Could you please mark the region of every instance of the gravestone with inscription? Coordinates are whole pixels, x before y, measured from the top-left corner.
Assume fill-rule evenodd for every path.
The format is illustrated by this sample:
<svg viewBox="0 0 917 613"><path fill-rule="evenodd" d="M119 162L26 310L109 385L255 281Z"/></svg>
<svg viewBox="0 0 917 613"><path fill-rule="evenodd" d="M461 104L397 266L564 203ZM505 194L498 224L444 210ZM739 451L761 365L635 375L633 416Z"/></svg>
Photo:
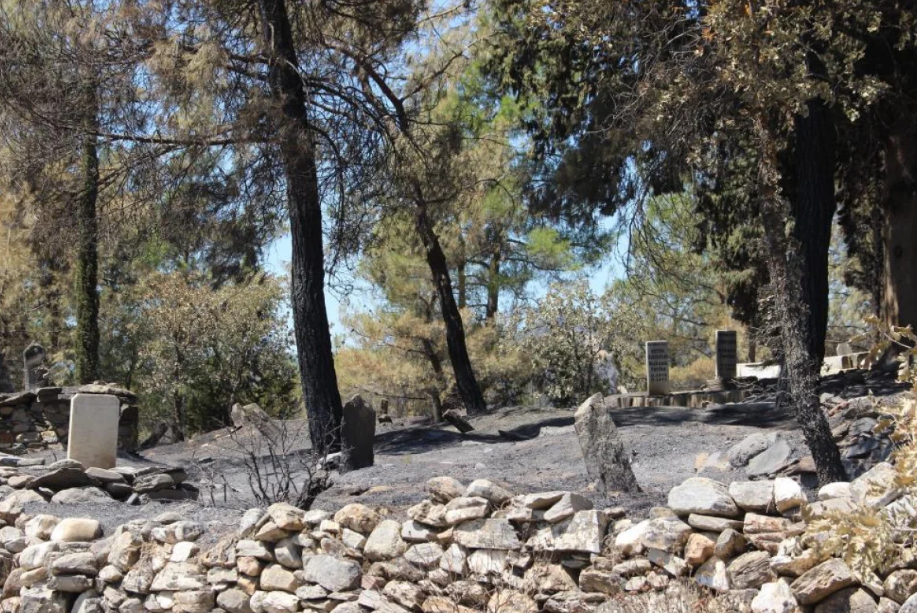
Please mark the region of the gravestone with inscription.
<svg viewBox="0 0 917 613"><path fill-rule="evenodd" d="M94 467L108 469L115 467L116 462L120 414L120 401L116 396L105 394L85 394L77 393L71 401L68 447L68 459L79 461L86 468Z"/></svg>
<svg viewBox="0 0 917 613"><path fill-rule="evenodd" d="M670 393L669 372L669 354L667 341L646 341L646 361L647 391L649 396L653 396L666 395Z"/></svg>
<svg viewBox="0 0 917 613"><path fill-rule="evenodd" d="M28 391L47 386L47 369L44 362L45 362L46 353L43 347L37 343L32 343L27 347L23 353L24 375L24 391Z"/></svg>
<svg viewBox="0 0 917 613"><path fill-rule="evenodd" d="M726 381L735 379L737 371L737 332L733 330L716 330L716 378Z"/></svg>

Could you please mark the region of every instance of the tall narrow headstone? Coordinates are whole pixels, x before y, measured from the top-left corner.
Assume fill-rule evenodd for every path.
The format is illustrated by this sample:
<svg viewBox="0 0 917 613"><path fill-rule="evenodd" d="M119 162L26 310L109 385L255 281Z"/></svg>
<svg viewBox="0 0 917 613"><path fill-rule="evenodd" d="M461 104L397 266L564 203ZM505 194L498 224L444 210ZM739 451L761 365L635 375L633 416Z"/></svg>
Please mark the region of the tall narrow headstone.
<svg viewBox="0 0 917 613"><path fill-rule="evenodd" d="M646 363L647 385L648 395L653 396L666 395L670 393L669 372L669 354L667 341L646 341Z"/></svg>
<svg viewBox="0 0 917 613"><path fill-rule="evenodd" d="M28 391L47 386L47 370L44 365L46 353L43 347L37 343L32 343L27 347L23 353L24 373L24 390Z"/></svg>
<svg viewBox="0 0 917 613"><path fill-rule="evenodd" d="M343 406L341 431L342 451L341 471L345 472L371 466L374 462L374 441L376 422L376 412L357 394Z"/></svg>
<svg viewBox="0 0 917 613"><path fill-rule="evenodd" d="M723 380L730 380L735 379L737 371L737 332L733 330L716 330L716 378Z"/></svg>
<svg viewBox="0 0 917 613"><path fill-rule="evenodd" d="M120 401L116 396L104 394L78 394L71 399L68 446L68 458L82 463L85 468L93 467L109 469L116 465L120 411Z"/></svg>

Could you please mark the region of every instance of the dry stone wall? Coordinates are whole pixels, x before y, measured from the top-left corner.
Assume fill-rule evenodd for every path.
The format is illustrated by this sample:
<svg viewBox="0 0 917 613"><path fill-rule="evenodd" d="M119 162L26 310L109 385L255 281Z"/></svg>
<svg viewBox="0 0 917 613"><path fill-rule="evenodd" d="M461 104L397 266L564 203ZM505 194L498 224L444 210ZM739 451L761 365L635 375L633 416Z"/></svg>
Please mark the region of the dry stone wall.
<svg viewBox="0 0 917 613"><path fill-rule="evenodd" d="M890 466L884 463L850 484L827 487L812 501L792 478L727 484L693 477L671 491L667 506L653 509L645 519L626 518L622 508L594 509L591 500L574 492L555 491L518 495L487 479L464 484L450 477L436 477L426 484L427 499L401 512L353 503L339 509L303 511L283 502L246 512L238 527L196 523L168 511L148 520L129 521L105 535L95 518L61 519L41 508L27 513L21 488L0 501L0 578L4 579L0 613L154 613L295 613L305 611L344 613L539 613L620 613L628 599L640 593L673 591L694 582L726 611L831 613L837 611L914 613L917 609L917 570L912 560L904 560L884 576L865 581L839 559L822 557L814 548L803 517L818 517L863 503L882 513L893 505L916 517L914 495L897 487ZM6 472L4 489L15 477Z"/></svg>
<svg viewBox="0 0 917 613"><path fill-rule="evenodd" d="M9 394L0 394L0 451L13 453L28 449L66 449L70 415L70 401L75 394L112 394L120 400L120 414L118 434L118 449L132 453L138 447L138 424L139 418L138 399L132 392L115 386L91 384L78 387L45 387L35 390Z"/></svg>

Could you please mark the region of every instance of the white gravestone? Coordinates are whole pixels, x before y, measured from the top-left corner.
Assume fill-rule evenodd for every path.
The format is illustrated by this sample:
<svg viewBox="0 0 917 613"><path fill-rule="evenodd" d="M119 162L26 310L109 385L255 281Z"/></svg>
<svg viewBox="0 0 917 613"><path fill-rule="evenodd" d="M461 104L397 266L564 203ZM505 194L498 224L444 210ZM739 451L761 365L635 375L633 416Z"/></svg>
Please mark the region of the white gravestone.
<svg viewBox="0 0 917 613"><path fill-rule="evenodd" d="M733 330L716 330L716 376L718 379L731 380L736 378L737 368L737 332Z"/></svg>
<svg viewBox="0 0 917 613"><path fill-rule="evenodd" d="M669 358L668 345L667 341L648 341L646 344L646 356L647 388L649 396L667 395L670 391L669 374Z"/></svg>
<svg viewBox="0 0 917 613"><path fill-rule="evenodd" d="M68 441L68 459L79 461L86 468L94 467L108 469L115 467L117 451L120 410L120 401L116 396L97 394L76 394L71 401Z"/></svg>

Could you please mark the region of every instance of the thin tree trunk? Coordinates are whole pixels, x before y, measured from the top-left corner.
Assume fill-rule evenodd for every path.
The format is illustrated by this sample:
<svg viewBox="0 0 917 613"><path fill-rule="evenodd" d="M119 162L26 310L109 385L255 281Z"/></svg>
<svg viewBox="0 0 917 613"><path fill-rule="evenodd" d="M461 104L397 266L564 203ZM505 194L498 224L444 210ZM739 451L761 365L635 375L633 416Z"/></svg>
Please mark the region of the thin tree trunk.
<svg viewBox="0 0 917 613"><path fill-rule="evenodd" d="M499 298L500 284L499 279L501 263L501 253L498 247L491 256L488 273L487 302L485 316L485 320L489 323L494 322L499 306Z"/></svg>
<svg viewBox="0 0 917 613"><path fill-rule="evenodd" d="M460 312L456 304L446 258L427 212L425 205L418 196L415 217L415 226L424 246L426 260L430 269L440 303L446 330L448 351L459 393L468 414L479 414L486 411L486 404L474 374L467 350L464 328Z"/></svg>
<svg viewBox="0 0 917 613"><path fill-rule="evenodd" d="M757 125L761 152L758 185L768 264L781 342L788 391L779 395L778 402L790 401L793 407L816 466L819 482L823 484L847 479L839 451L833 440L827 420L821 409L817 389L817 366L806 338L807 316L802 293L802 275L798 241L786 231L791 215L791 207L780 192L776 147L763 119Z"/></svg>
<svg viewBox="0 0 917 613"><path fill-rule="evenodd" d="M98 276L98 236L97 203L99 179L99 167L96 138L91 133L96 122L94 117L88 121L90 125L84 138L82 165L82 184L78 199L78 250L76 280L77 297L76 302L76 353L75 357L76 377L79 383L90 383L99 378L99 336L98 317L99 313Z"/></svg>
<svg viewBox="0 0 917 613"><path fill-rule="evenodd" d="M272 95L280 108L280 119L277 126L281 159L284 167L292 242L292 302L294 326L303 397L308 414L313 449L320 454L337 451L340 447L342 404L337 384L324 293L324 275L322 217L314 147L307 114L307 99L299 73L292 33L284 0L260 0L264 42L270 56L269 80Z"/></svg>
<svg viewBox="0 0 917 613"><path fill-rule="evenodd" d="M883 232L883 281L883 318L888 325L901 326L911 325L917 330L917 145L917 123L911 115L907 115L896 124L886 148L886 179L887 191Z"/></svg>
<svg viewBox="0 0 917 613"><path fill-rule="evenodd" d="M435 378L438 385L434 388L431 388L428 392L431 398L433 411L433 417L434 423L438 423L442 421L442 405L440 393L445 386L445 379L444 372L441 361L435 350L433 344L427 339L422 339L422 344L426 355L434 372Z"/></svg>
<svg viewBox="0 0 917 613"><path fill-rule="evenodd" d="M803 302L807 309L806 342L816 364L820 368L825 352L829 307L829 253L832 227L836 206L834 175L836 154L835 149L836 136L830 109L820 99L808 102L808 115L796 117L795 183L793 209L793 217L796 239L800 243L804 264L801 281Z"/></svg>

